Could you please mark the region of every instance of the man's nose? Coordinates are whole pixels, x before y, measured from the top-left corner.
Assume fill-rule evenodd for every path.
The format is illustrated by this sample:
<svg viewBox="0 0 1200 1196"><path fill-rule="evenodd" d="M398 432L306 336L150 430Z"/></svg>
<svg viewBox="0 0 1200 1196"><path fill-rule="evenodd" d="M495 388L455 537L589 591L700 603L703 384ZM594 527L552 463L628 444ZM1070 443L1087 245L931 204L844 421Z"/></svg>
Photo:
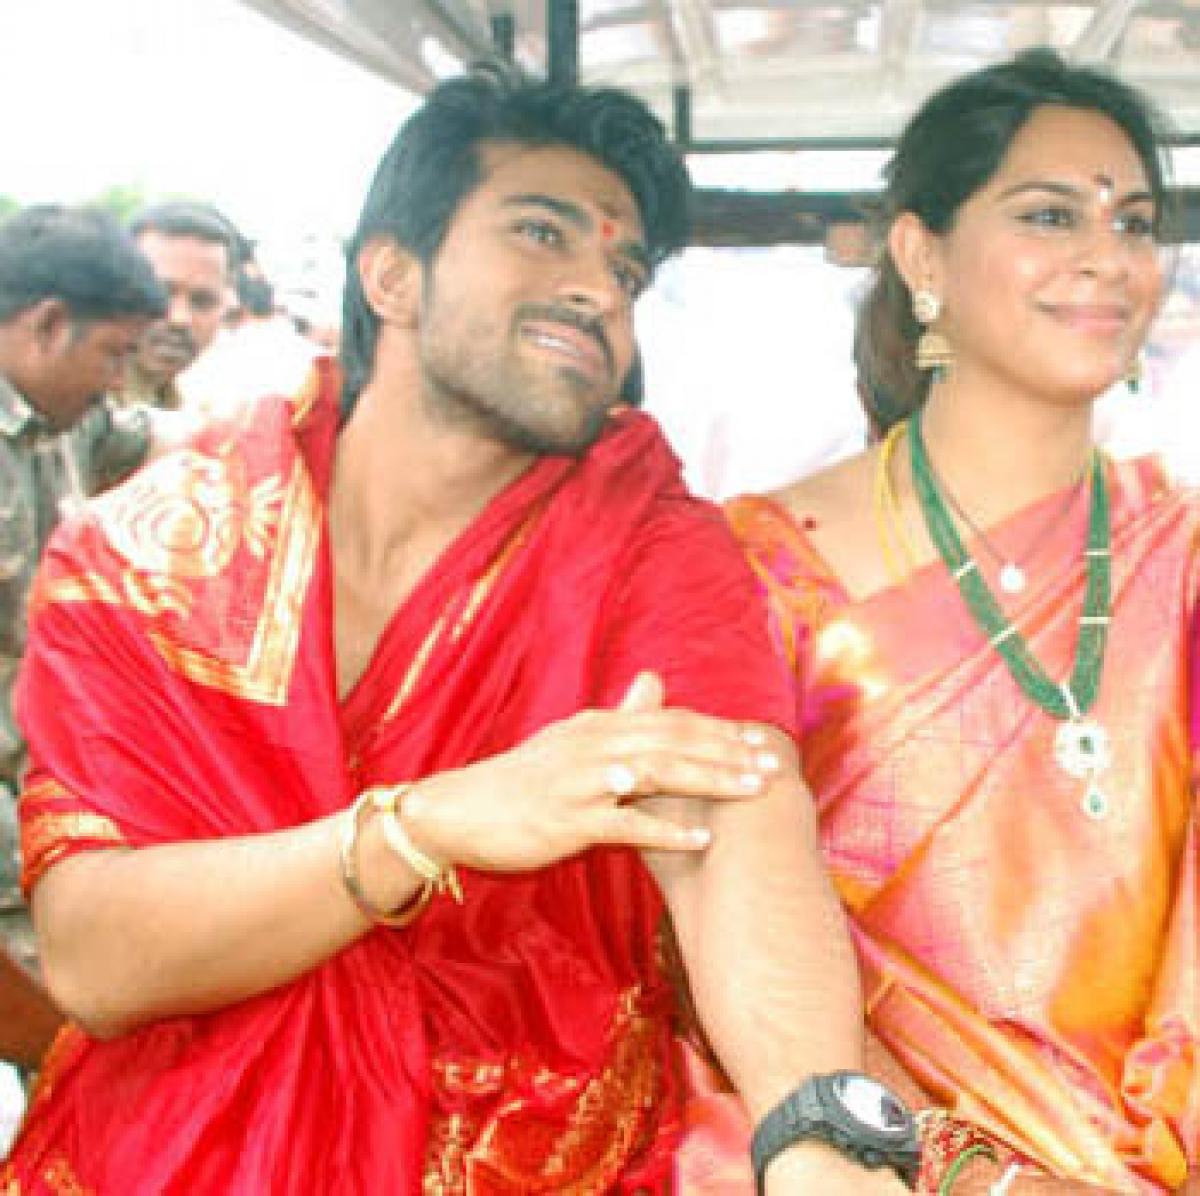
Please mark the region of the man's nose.
<svg viewBox="0 0 1200 1196"><path fill-rule="evenodd" d="M174 325L190 327L193 319L192 305L187 295L182 293L172 293L169 298L166 319L169 324Z"/></svg>
<svg viewBox="0 0 1200 1196"><path fill-rule="evenodd" d="M615 275L611 263L606 254L599 252L578 254L563 275L559 293L572 307L593 312L602 315L609 315L628 305L628 296Z"/></svg>

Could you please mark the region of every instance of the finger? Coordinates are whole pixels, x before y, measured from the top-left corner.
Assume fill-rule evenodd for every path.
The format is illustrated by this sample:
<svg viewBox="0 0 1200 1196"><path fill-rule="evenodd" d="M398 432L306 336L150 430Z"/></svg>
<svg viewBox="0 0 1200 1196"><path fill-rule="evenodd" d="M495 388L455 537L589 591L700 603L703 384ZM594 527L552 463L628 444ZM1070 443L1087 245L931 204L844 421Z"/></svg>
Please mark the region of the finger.
<svg viewBox="0 0 1200 1196"><path fill-rule="evenodd" d="M602 821L595 842L608 844L631 846L642 850L680 852L696 852L705 850L711 842L711 832L703 826L682 827L666 819L654 816L632 806L611 808Z"/></svg>
<svg viewBox="0 0 1200 1196"><path fill-rule="evenodd" d="M611 762L601 770L597 788L621 802L634 797L665 794L706 799L731 800L752 798L763 793L769 784L770 774L758 768L694 760L672 754L647 755Z"/></svg>
<svg viewBox="0 0 1200 1196"><path fill-rule="evenodd" d="M637 675L620 702L618 709L627 713L639 713L661 709L664 701L664 689L661 679L652 672L644 671Z"/></svg>
<svg viewBox="0 0 1200 1196"><path fill-rule="evenodd" d="M694 716L683 715L669 720L657 718L623 723L599 735L593 727L590 748L607 761L616 760L628 762L675 758L729 771L770 775L781 772L793 757L792 748L780 738L759 746L750 743L738 732L737 725ZM576 760L584 753L577 751Z"/></svg>
<svg viewBox="0 0 1200 1196"><path fill-rule="evenodd" d="M682 744L708 742L714 745L756 749L769 748L777 749L788 741L781 731L760 724L726 719L679 708L662 708L654 710L625 714L614 720L613 732L645 736L648 742L672 740Z"/></svg>

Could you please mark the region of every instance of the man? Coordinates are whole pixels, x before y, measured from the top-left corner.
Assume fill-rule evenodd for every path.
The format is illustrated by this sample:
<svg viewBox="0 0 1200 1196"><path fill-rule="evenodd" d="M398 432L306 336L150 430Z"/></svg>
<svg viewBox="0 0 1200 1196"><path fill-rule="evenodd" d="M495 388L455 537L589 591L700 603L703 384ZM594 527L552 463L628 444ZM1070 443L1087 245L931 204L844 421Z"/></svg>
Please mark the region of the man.
<svg viewBox="0 0 1200 1196"><path fill-rule="evenodd" d="M32 933L19 888L15 801L25 762L25 745L12 714L12 690L26 640L26 599L38 560L63 510L83 499L85 491L113 481L141 463L148 449L148 427L144 412L111 410L99 397L120 381L124 364L150 322L164 311L164 297L147 262L116 222L97 212L41 205L24 210L0 224L0 734L0 937L6 949L26 967L34 961ZM22 973L7 968L0 972L0 1004L10 1000L25 1012L0 1020L0 1056L34 1065L56 1020L43 996L21 992Z"/></svg>
<svg viewBox="0 0 1200 1196"><path fill-rule="evenodd" d="M657 428L616 401L634 357L632 305L656 263L686 240L687 175L656 120L633 98L481 73L438 86L383 158L351 246L342 385L327 362L295 402L266 400L202 431L189 451L166 457L61 535L42 575L22 702L35 758L21 804L28 873L52 991L78 1020L51 1059L49 1096L36 1106L0 1180L25 1186L52 1167L59 1185L90 1191L513 1193L670 1191L682 1127L665 917L708 1040L757 1120L806 1076L860 1062L861 1014L852 954L815 848L811 810L784 727L794 717L750 578L716 512L688 498ZM899 1193L900 1181L822 1146L786 1140L765 1171L769 1193Z"/></svg>
<svg viewBox="0 0 1200 1196"><path fill-rule="evenodd" d="M224 217L207 205L179 200L146 208L130 223L130 230L168 294L167 314L147 332L131 365L118 397L127 402L144 402L159 408L178 409L182 402L176 379L213 343L221 325L239 251L240 236Z"/></svg>
<svg viewBox="0 0 1200 1196"><path fill-rule="evenodd" d="M239 269L237 279L237 323L225 327L212 347L180 379L185 403L198 414L215 415L266 394L294 393L304 382L318 348L297 332L291 320L275 308L274 288L251 261Z"/></svg>

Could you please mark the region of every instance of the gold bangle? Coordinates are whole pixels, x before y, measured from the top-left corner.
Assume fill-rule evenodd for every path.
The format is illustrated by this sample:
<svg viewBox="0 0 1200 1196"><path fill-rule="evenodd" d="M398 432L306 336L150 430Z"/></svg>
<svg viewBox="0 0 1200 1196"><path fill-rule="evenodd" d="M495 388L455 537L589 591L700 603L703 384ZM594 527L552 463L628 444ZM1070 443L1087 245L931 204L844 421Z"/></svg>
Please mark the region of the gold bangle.
<svg viewBox="0 0 1200 1196"><path fill-rule="evenodd" d="M413 921L422 911L432 898L434 886L426 880L408 901L397 910L387 911L376 906L364 893L358 874L357 861L358 838L363 814L371 803L371 789L359 796L345 816L339 842L340 869L343 886L359 911L373 923L394 928L404 927Z"/></svg>
<svg viewBox="0 0 1200 1196"><path fill-rule="evenodd" d="M369 796L375 810L380 814L382 831L388 846L436 893L448 892L458 904L463 902L463 891L454 864L440 862L427 854L412 840L399 817L402 802L412 789L412 784L406 783L401 785L378 787L368 790L364 796Z"/></svg>

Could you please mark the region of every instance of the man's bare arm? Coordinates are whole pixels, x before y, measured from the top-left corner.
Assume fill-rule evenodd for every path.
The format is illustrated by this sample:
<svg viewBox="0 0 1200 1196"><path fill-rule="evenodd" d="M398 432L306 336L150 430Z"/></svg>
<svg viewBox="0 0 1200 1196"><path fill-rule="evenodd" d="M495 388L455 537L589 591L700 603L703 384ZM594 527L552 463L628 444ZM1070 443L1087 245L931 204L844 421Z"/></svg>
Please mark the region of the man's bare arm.
<svg viewBox="0 0 1200 1196"><path fill-rule="evenodd" d="M714 836L707 852L698 857L646 857L663 887L688 974L694 1003L705 1033L756 1123L808 1075L864 1067L863 1011L856 964L843 915L820 861L812 802L799 774L794 748L782 733L770 732L764 749L777 754L784 764L761 800L751 803L696 806L692 801L653 801L655 809L692 823L705 818ZM812 1142L786 1151L768 1169L769 1192L900 1193L907 1189L890 1173L868 1172L824 1146Z"/></svg>
<svg viewBox="0 0 1200 1196"><path fill-rule="evenodd" d="M63 1019L43 989L18 965L0 951L0 1058L27 1067L37 1067L49 1046Z"/></svg>

